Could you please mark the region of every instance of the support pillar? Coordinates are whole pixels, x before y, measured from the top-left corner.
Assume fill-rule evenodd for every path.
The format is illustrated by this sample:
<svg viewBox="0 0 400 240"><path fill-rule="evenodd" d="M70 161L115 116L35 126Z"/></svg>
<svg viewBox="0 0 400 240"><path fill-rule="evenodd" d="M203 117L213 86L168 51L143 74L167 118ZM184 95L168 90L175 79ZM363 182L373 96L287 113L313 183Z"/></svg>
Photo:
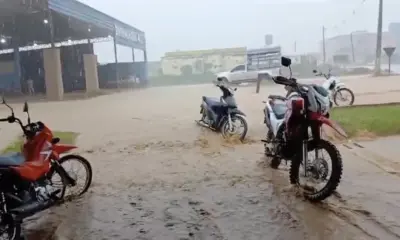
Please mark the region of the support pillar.
<svg viewBox="0 0 400 240"><path fill-rule="evenodd" d="M147 51L145 50L143 50L144 64L144 79L146 83L148 80L148 64L147 55Z"/></svg>
<svg viewBox="0 0 400 240"><path fill-rule="evenodd" d="M62 72L60 56L60 49L56 48L52 48L48 49L43 49L43 56L45 76L46 95L48 100L63 100L64 89L63 87Z"/></svg>
<svg viewBox="0 0 400 240"><path fill-rule="evenodd" d="M120 83L118 67L118 60L117 43L117 32L116 25L114 25L114 30L113 45L114 49L115 65L115 77L117 82L117 88L119 88Z"/></svg>
<svg viewBox="0 0 400 240"><path fill-rule="evenodd" d="M13 83L13 91L20 92L22 92L22 85L23 81L22 80L22 76L20 60L20 54L19 49L20 48L16 47L14 49L14 57L15 75L15 80Z"/></svg>
<svg viewBox="0 0 400 240"><path fill-rule="evenodd" d="M91 54L84 54L83 56L84 68L85 72L86 90L87 93L94 93L99 91L98 71L97 66L97 55Z"/></svg>

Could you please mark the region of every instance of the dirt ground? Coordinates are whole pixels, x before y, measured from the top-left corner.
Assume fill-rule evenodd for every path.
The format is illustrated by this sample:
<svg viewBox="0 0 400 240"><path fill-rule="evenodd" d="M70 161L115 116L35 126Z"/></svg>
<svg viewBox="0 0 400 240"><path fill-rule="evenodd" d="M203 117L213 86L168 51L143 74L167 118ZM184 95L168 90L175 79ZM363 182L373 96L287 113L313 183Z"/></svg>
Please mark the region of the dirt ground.
<svg viewBox="0 0 400 240"><path fill-rule="evenodd" d="M255 87L240 87L236 95L239 106L247 115L249 126L248 140L247 144L227 143L217 134L196 125L193 120L199 119L199 107L202 95L220 96L219 89L211 85L192 86L160 87L97 97L92 99L62 102L34 103L30 105L32 120L41 120L54 130L79 132L79 153L89 159L94 168L94 181L90 192L83 198L35 216L26 223L27 238L31 240L54 239L111 239L115 240L130 239L285 239L400 239L400 227L396 221L400 216L400 188L397 170L400 166L394 161L395 151L390 146L398 145L399 139L380 140L376 142L361 143L364 148L351 144L340 146L344 161L344 176L337 195L320 204L312 204L302 199L288 184L287 166L275 171L265 166L262 145L259 140L267 133L263 121L263 102L269 94L283 93L283 86L263 86L259 95L255 94ZM356 103L385 102L400 101L400 78L388 78L352 77L344 80L356 94ZM17 126L2 124L0 134L0 147L4 146L19 133ZM22 104L15 104L17 114L22 116ZM382 145L391 150L382 155L379 150ZM7 109L0 106L0 115L7 115Z"/></svg>

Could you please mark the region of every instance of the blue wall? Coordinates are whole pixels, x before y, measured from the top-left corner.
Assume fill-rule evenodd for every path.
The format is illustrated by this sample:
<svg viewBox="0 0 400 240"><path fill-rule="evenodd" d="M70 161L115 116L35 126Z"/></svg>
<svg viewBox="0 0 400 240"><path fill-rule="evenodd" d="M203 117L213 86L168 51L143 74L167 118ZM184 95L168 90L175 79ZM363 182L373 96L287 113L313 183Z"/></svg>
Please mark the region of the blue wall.
<svg viewBox="0 0 400 240"><path fill-rule="evenodd" d="M15 50L13 60L14 58L14 71L11 73L0 73L0 87L1 91L12 92L20 92L21 90L21 83L20 79L21 77L20 56L18 51L16 51Z"/></svg>

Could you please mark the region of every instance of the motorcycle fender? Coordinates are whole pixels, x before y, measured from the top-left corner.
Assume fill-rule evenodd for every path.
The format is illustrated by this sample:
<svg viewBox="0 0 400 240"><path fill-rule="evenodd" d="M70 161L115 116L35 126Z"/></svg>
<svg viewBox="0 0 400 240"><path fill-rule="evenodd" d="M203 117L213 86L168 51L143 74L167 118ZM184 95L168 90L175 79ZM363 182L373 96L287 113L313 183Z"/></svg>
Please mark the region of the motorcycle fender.
<svg viewBox="0 0 400 240"><path fill-rule="evenodd" d="M208 108L206 103L203 101L200 106L200 114L202 114L204 110L206 110Z"/></svg>
<svg viewBox="0 0 400 240"><path fill-rule="evenodd" d="M345 84L341 82L339 83L337 83L335 87L335 91L339 90L340 89L345 87Z"/></svg>
<svg viewBox="0 0 400 240"><path fill-rule="evenodd" d="M53 159L57 160L59 159L61 154L65 153L77 148L77 146L65 144L55 144L54 146L53 144L52 151Z"/></svg>
<svg viewBox="0 0 400 240"><path fill-rule="evenodd" d="M242 111L237 108L232 108L234 109L230 109L229 112L231 116L234 115L239 115L246 116L246 114L242 112Z"/></svg>
<svg viewBox="0 0 400 240"><path fill-rule="evenodd" d="M266 106L263 111L264 113L264 117L265 115L264 119L264 123L268 126L270 126L271 122L270 121L269 110L267 106Z"/></svg>
<svg viewBox="0 0 400 240"><path fill-rule="evenodd" d="M346 138L348 138L348 136L344 129L336 122L324 116L319 116L317 120L323 124L327 125L336 131L337 133Z"/></svg>

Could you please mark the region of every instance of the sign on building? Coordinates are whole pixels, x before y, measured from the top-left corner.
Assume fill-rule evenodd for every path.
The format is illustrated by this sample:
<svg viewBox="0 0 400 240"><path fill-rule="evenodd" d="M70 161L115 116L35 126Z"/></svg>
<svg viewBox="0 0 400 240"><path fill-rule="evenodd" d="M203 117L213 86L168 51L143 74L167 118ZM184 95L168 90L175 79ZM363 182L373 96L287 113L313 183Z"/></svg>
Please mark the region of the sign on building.
<svg viewBox="0 0 400 240"><path fill-rule="evenodd" d="M281 47L279 46L277 47L269 47L256 49L252 49L247 51L247 69L250 70L261 70L266 69L279 68L280 66L281 52Z"/></svg>

